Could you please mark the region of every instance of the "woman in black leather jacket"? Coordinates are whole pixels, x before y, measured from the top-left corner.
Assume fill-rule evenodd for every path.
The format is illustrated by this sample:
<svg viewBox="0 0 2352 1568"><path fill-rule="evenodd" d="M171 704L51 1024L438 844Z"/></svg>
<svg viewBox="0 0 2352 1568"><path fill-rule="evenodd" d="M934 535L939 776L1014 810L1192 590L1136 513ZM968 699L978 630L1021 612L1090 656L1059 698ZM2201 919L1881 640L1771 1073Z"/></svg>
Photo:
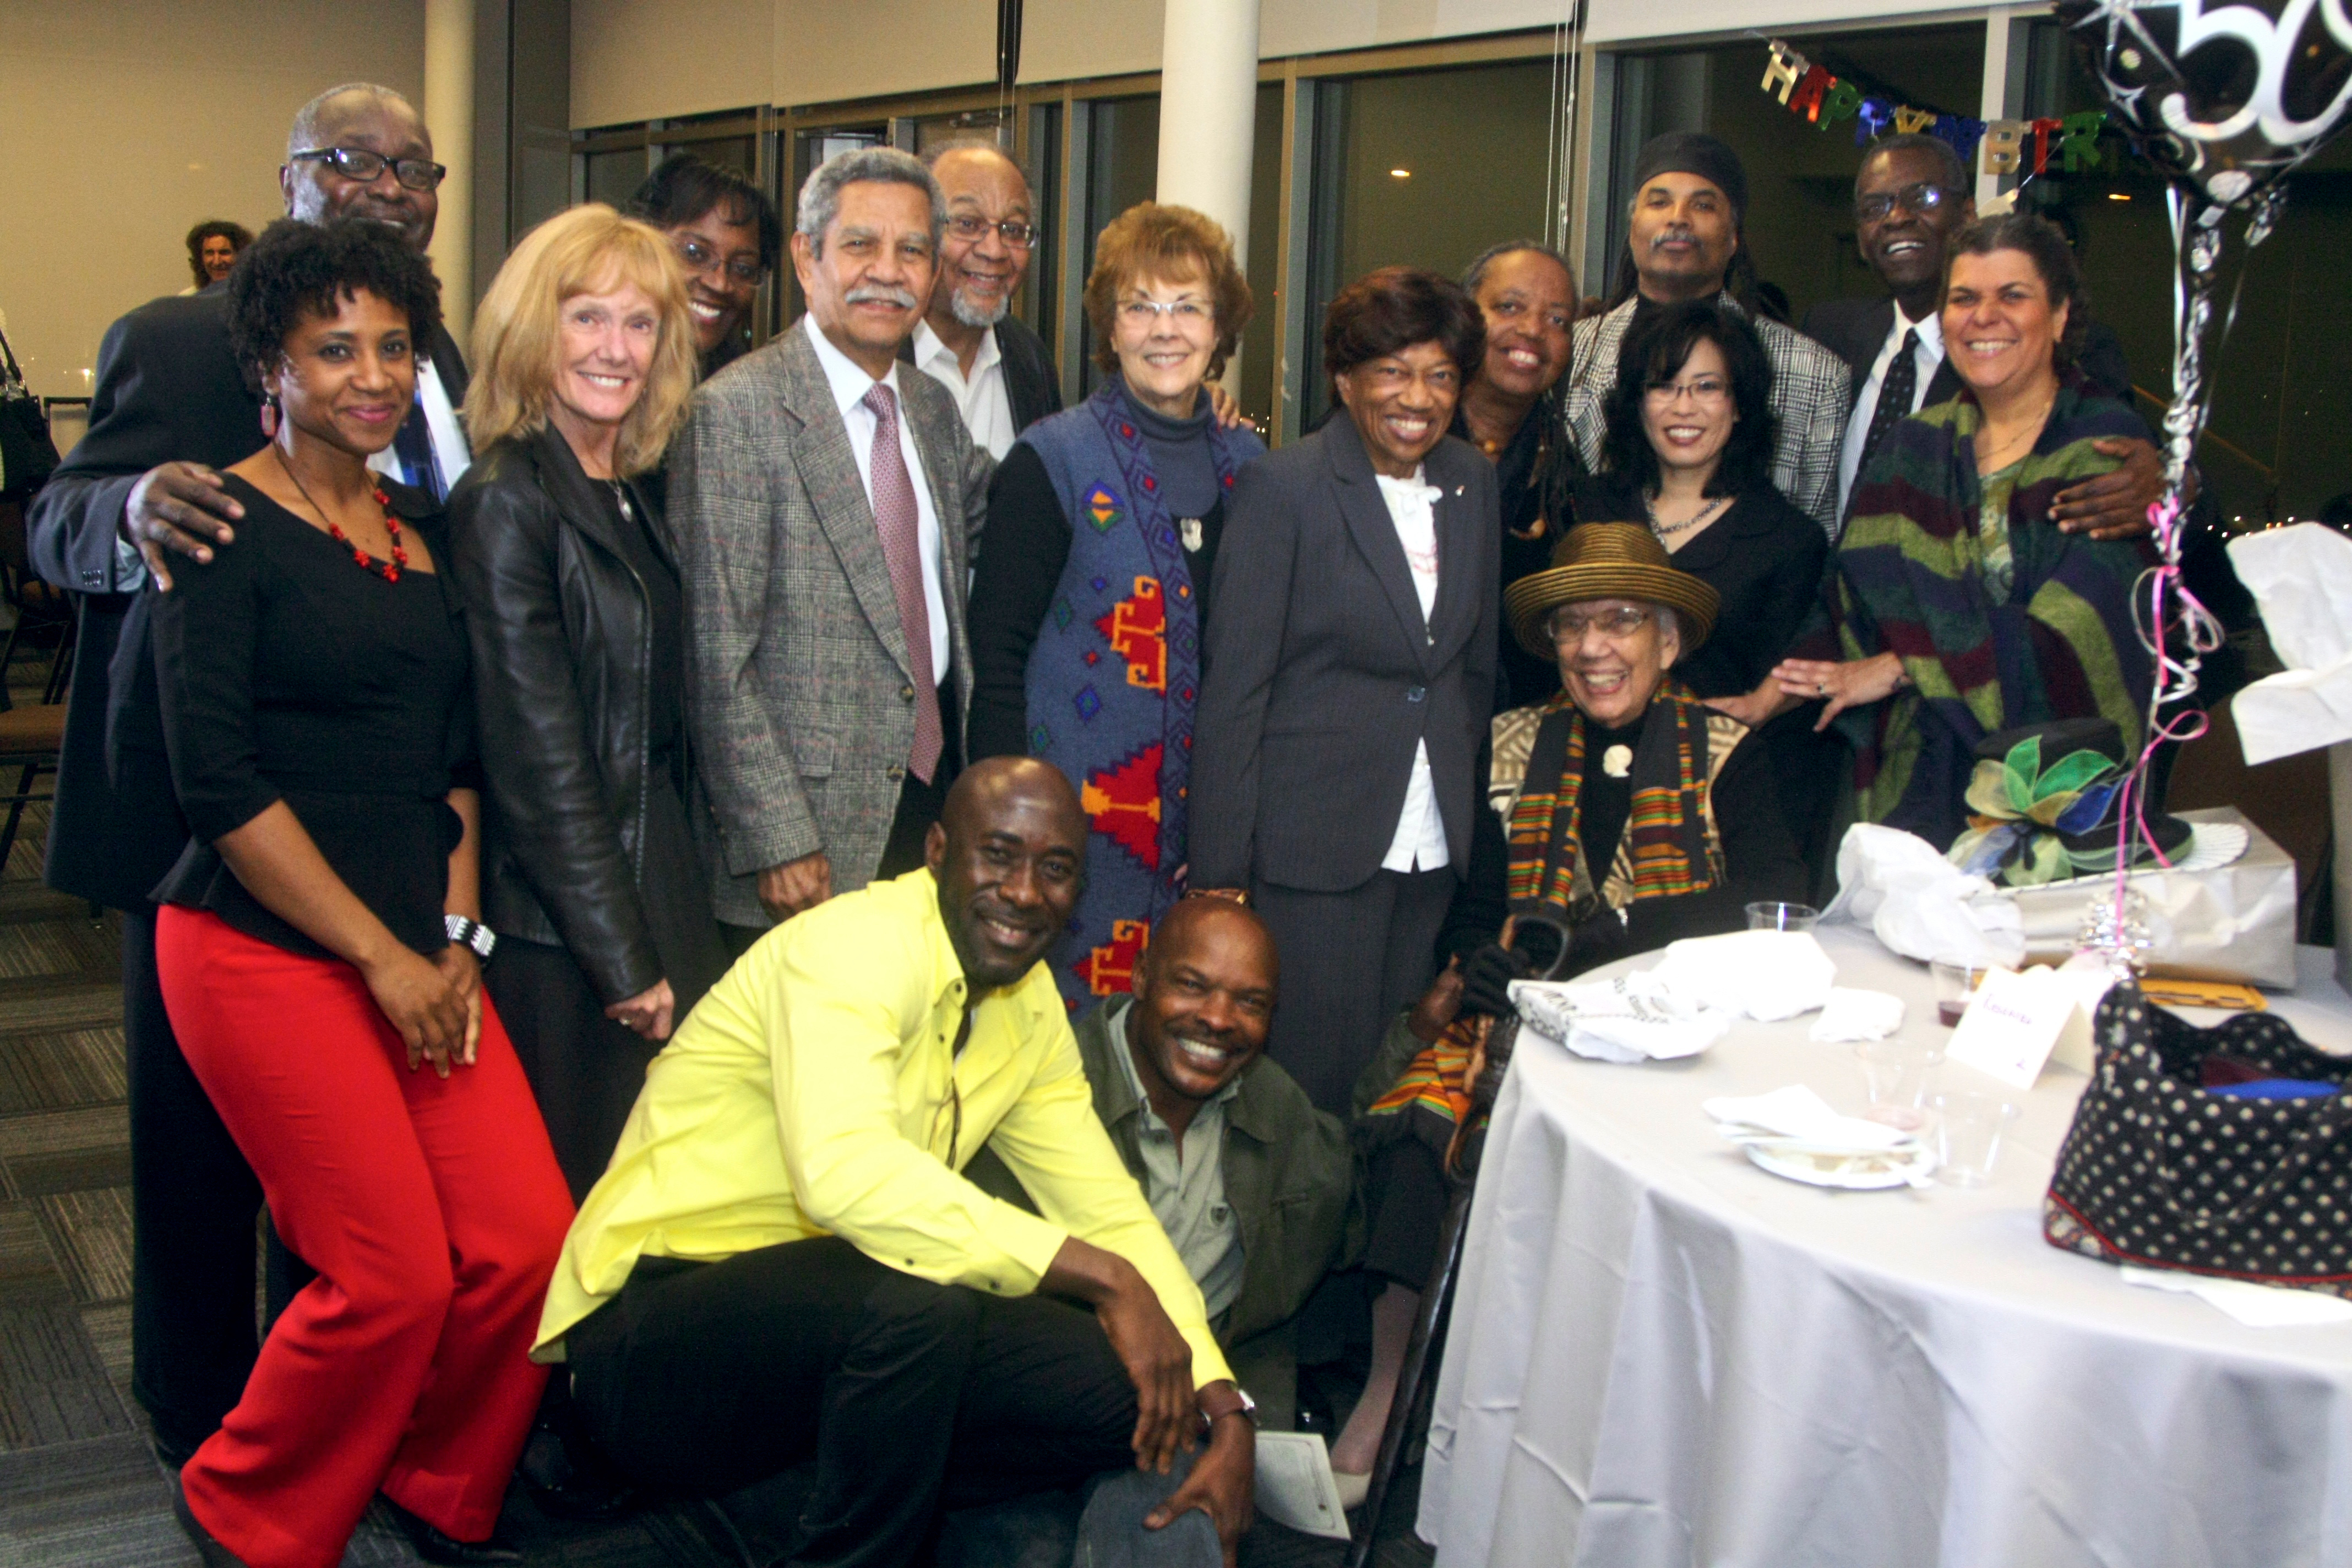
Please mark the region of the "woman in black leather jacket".
<svg viewBox="0 0 2352 1568"><path fill-rule="evenodd" d="M696 350L682 268L659 231L594 204L561 214L527 236L502 268L477 314L466 416L478 458L450 499L455 570L472 640L485 775L483 905L500 942L484 978L516 1044L575 1201L601 1176L655 1051L728 963L687 815L693 798L683 714L684 638L680 584L652 476L691 397Z"/></svg>

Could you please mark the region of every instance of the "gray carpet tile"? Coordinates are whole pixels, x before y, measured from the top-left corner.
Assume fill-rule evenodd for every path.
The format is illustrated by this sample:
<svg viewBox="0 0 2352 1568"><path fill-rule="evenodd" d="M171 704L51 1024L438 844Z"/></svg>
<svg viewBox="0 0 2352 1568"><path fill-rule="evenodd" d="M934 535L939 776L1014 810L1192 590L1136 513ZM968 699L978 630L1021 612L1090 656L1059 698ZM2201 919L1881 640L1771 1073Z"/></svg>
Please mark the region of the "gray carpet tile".
<svg viewBox="0 0 2352 1568"><path fill-rule="evenodd" d="M0 1561L17 1568L88 1568L95 1563L115 1568L193 1568L199 1559L171 1514L169 1488L143 1438L126 1434L0 1455Z"/></svg>
<svg viewBox="0 0 2352 1568"><path fill-rule="evenodd" d="M130 1179L127 1112L121 1104L0 1118L0 1165L5 1167L15 1195L35 1196L94 1188L127 1185ZM0 997L0 1011L8 1005Z"/></svg>
<svg viewBox="0 0 2352 1568"><path fill-rule="evenodd" d="M127 1092L122 1033L119 1026L72 1030L51 1034L0 1035L0 1117L28 1111L65 1110L123 1102Z"/></svg>
<svg viewBox="0 0 2352 1568"><path fill-rule="evenodd" d="M51 1305L0 1307L0 1449L13 1451L132 1432L132 1424L89 1340L78 1310L68 1302Z"/></svg>
<svg viewBox="0 0 2352 1568"><path fill-rule="evenodd" d="M79 1303L128 1300L131 1289L131 1220L128 1185L52 1194L36 1200L55 1251Z"/></svg>
<svg viewBox="0 0 2352 1568"><path fill-rule="evenodd" d="M119 978L119 971L110 970L110 946L103 931L92 930L86 921L54 921L0 925L0 979L24 979L94 972L100 983Z"/></svg>
<svg viewBox="0 0 2352 1568"><path fill-rule="evenodd" d="M22 1306L41 1306L69 1301L73 1289L50 1244L37 1205L26 1201L0 1202L0 1309Z"/></svg>
<svg viewBox="0 0 2352 1568"><path fill-rule="evenodd" d="M38 1033L121 1026L121 1016L119 973L94 974L86 971L68 975L0 982L0 1031L11 1034Z"/></svg>

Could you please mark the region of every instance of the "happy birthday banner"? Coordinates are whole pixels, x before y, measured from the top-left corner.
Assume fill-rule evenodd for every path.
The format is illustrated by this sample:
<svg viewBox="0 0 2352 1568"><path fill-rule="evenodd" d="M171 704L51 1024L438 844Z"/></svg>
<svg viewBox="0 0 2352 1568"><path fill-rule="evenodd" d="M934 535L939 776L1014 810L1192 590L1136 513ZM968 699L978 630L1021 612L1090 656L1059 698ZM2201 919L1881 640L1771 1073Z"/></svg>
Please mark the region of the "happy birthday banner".
<svg viewBox="0 0 2352 1568"><path fill-rule="evenodd" d="M1853 82L1838 78L1779 40L1769 40L1770 55L1759 87L1822 131L1850 119L1855 122L1854 141L1859 147L1887 132L1932 134L1953 147L1965 165L1973 162L1985 175L2045 173L2055 155L2065 174L2115 168L2115 143L2101 143L2107 121L2105 110L2087 110L2060 118L1992 121L1918 109L1864 94Z"/></svg>

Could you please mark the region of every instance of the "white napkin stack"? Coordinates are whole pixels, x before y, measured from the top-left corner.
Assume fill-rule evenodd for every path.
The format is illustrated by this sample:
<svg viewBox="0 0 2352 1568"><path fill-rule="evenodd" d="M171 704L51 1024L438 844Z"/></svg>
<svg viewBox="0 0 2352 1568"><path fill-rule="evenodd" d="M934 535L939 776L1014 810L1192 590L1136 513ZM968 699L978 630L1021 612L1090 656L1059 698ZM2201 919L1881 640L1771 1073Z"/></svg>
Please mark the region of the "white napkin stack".
<svg viewBox="0 0 2352 1568"><path fill-rule="evenodd" d="M1672 991L1706 1006L1766 1022L1782 1021L1821 1007L1828 998L1836 972L1834 963L1810 932L1748 931L1675 942L1668 946L1653 975Z"/></svg>
<svg viewBox="0 0 2352 1568"><path fill-rule="evenodd" d="M1916 1142L1912 1134L1878 1122L1839 1114L1809 1086L1795 1084L1756 1097L1721 1097L1703 1101L1702 1109L1717 1122L1724 1134L1737 1142L1751 1142L1759 1132L1801 1142L1811 1151L1824 1153L1865 1153L1885 1152Z"/></svg>
<svg viewBox="0 0 2352 1568"><path fill-rule="evenodd" d="M2232 541L2227 547L2238 576L2257 601L2271 643L2287 669L2242 689L2231 701L2232 712L2248 763L2254 764L2352 738L2352 541L2324 524L2306 523L2255 532Z"/></svg>
<svg viewBox="0 0 2352 1568"><path fill-rule="evenodd" d="M1598 983L1514 982L1509 993L1523 1019L1580 1056L1618 1063L1671 1059L1696 1055L1723 1037L1736 1017L1732 1013L1708 1007L1662 983L1654 970Z"/></svg>
<svg viewBox="0 0 2352 1568"><path fill-rule="evenodd" d="M1873 990L1832 987L1808 1035L1816 1043L1873 1042L1886 1038L1900 1029L1906 1011L1901 997Z"/></svg>
<svg viewBox="0 0 2352 1568"><path fill-rule="evenodd" d="M2327 1293L2124 1264L2119 1272L2126 1284L2194 1295L2248 1327L2263 1328L2325 1325L2352 1321L2352 1302Z"/></svg>
<svg viewBox="0 0 2352 1568"><path fill-rule="evenodd" d="M1915 835L1877 825L1854 824L1841 843L1837 864L1840 889L1822 919L1867 923L1887 949L1912 959L2017 968L2026 952L2021 917L2013 900L1999 895L1986 878L1964 874L1927 841Z"/></svg>

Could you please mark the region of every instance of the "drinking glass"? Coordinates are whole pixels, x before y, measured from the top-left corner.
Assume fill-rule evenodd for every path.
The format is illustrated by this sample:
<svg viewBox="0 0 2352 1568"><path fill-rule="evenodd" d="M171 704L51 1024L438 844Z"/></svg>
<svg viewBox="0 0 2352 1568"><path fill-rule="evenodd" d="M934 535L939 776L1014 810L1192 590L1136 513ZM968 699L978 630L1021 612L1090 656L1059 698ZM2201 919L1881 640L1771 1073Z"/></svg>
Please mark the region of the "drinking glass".
<svg viewBox="0 0 2352 1568"><path fill-rule="evenodd" d="M1811 931L1820 920L1820 911L1811 906L1777 901L1749 902L1745 908L1748 931L1772 930L1797 932Z"/></svg>
<svg viewBox="0 0 2352 1568"><path fill-rule="evenodd" d="M1934 1174L1937 1181L1959 1187L1981 1187L1990 1181L2005 1132L2020 1115L2020 1107L1996 1094L1964 1091L1939 1093L1931 1098L1937 1122L1938 1167Z"/></svg>
<svg viewBox="0 0 2352 1568"><path fill-rule="evenodd" d="M1863 1068L1869 1106L1867 1118L1908 1132L1921 1133L1931 1119L1928 1109L1934 1092L1936 1071L1944 1055L1939 1046L1923 1041L1897 1037L1858 1044L1854 1049Z"/></svg>

